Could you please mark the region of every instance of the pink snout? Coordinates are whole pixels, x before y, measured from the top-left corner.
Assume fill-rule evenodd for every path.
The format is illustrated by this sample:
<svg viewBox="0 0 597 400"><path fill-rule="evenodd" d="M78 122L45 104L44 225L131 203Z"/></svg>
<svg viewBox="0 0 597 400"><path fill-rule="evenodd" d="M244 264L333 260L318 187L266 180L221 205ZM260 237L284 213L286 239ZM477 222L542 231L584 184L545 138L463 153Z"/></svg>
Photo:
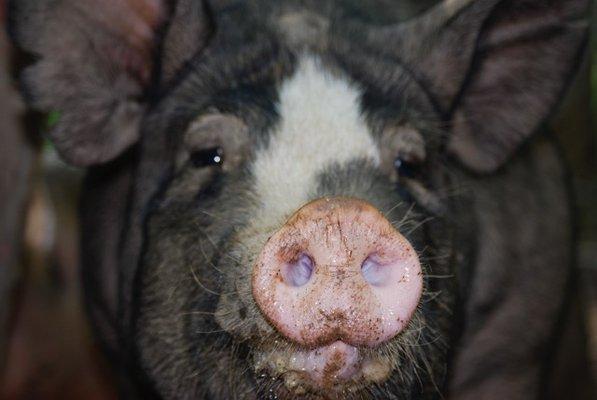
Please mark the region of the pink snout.
<svg viewBox="0 0 597 400"><path fill-rule="evenodd" d="M373 347L394 337L405 327L417 307L422 291L422 273L418 256L411 245L375 207L363 201L349 198L324 198L311 202L300 209L266 243L255 264L252 281L254 298L267 320L283 335L290 340L306 347L317 347L339 341L355 346Z"/></svg>

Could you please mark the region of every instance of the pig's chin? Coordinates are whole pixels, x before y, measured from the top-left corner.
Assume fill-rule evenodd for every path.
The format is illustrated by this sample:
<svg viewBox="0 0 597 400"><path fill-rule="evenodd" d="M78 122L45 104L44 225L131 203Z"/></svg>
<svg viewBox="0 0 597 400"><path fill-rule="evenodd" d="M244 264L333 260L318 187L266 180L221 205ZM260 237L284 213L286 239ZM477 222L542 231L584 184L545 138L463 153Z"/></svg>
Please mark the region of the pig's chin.
<svg viewBox="0 0 597 400"><path fill-rule="evenodd" d="M336 398L340 395L355 391L369 384L382 382L387 379L391 371L391 363L387 360L364 353L357 348L341 341L337 341L330 344L313 349L306 350L286 349L274 349L258 352L255 356L255 370L259 373L268 375L271 379L278 380L283 387L283 391L291 395L300 395L308 393L319 394L326 398Z"/></svg>

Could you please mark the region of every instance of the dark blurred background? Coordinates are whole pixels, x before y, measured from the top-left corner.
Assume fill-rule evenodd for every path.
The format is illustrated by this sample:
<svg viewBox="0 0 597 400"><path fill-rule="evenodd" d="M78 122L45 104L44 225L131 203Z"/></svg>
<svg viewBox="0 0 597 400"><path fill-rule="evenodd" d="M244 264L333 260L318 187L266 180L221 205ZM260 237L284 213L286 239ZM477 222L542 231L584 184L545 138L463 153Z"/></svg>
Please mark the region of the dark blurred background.
<svg viewBox="0 0 597 400"><path fill-rule="evenodd" d="M10 47L5 30L4 0L0 0L0 399L116 399L112 377L91 334L82 306L78 273L77 195L83 171L69 167L61 162L41 134L52 125L57 115L36 115L26 110L16 90L15 72L22 58ZM594 23L591 43L579 73L559 111L550 123L551 129L556 132L571 168L571 178L575 193L579 226L578 247L578 273L580 277L584 318L587 327L592 373L597 378L597 30ZM597 14L594 9L593 21L597 21Z"/></svg>

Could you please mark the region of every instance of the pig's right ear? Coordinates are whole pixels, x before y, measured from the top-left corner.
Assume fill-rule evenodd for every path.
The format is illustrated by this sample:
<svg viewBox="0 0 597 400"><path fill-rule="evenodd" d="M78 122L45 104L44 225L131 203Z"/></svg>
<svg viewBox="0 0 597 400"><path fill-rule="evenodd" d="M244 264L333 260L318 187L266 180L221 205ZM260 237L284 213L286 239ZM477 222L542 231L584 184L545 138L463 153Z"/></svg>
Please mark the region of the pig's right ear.
<svg viewBox="0 0 597 400"><path fill-rule="evenodd" d="M32 107L43 112L57 111L61 117L49 134L58 151L66 161L79 166L88 166L111 161L138 140L140 122L144 112L147 93L155 73L156 53L161 48L160 31L167 26L168 18L172 11L168 0L12 0L9 4L10 31L17 45L35 57L35 63L23 71L22 80L25 95ZM191 1L178 0L187 6Z"/></svg>

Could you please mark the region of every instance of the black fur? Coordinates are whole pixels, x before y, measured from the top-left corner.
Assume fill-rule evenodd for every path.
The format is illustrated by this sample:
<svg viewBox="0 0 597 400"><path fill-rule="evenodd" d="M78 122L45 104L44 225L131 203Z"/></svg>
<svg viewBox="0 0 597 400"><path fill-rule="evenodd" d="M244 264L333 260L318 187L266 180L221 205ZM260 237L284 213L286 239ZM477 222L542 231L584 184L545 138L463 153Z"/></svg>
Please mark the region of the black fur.
<svg viewBox="0 0 597 400"><path fill-rule="evenodd" d="M574 68L586 36L586 0L544 1L477 0L452 9L426 2L351 1L268 1L168 2L147 27L152 38L137 46L93 9L107 12L99 2L83 12L74 1L11 0L12 31L15 41L38 58L25 73L25 84L37 109L62 111L61 122L51 136L61 153L74 164L95 165L88 174L82 209L84 278L91 317L123 377L123 396L145 398L293 398L278 379L251 370L256 348L293 347L267 324L250 294L250 267L258 253L243 235L257 205L249 167L256 149L267 147L271 129L279 122L278 93L281 83L292 74L304 52L317 55L331 72L347 76L362 89L361 111L380 146L403 125L419 131L427 155L415 180L397 180L384 159L380 169L360 160L322 170L313 198L344 195L361 198L379 207L415 245L425 265L425 295L408 329L376 351L393 355L398 366L387 381L351 392L307 393L304 398L463 398L529 399L544 394L557 323L561 319L571 262L572 231L562 164L549 140L531 139L557 102ZM241 165L231 170L196 170L185 159L184 135L192 121L209 114L231 115L247 127L250 145ZM280 227L272 226L253 234L262 239Z"/></svg>

